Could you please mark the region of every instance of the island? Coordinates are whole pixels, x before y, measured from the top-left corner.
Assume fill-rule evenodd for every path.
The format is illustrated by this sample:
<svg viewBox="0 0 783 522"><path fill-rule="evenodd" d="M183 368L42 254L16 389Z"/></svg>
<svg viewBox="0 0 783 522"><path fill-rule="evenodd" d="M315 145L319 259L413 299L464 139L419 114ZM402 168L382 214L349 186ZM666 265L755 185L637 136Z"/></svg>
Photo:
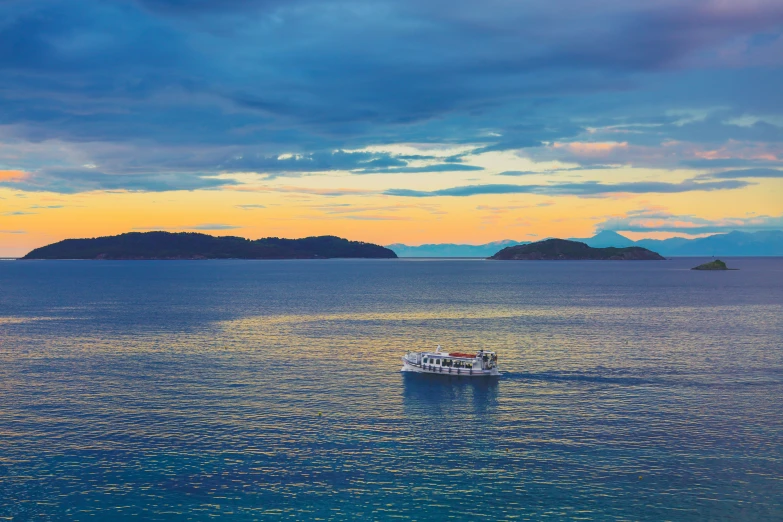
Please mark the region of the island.
<svg viewBox="0 0 783 522"><path fill-rule="evenodd" d="M613 247L601 248L593 248L582 242L566 240L554 238L524 245L518 245L504 248L489 258L493 260L666 260L656 252L640 247L633 247L617 248Z"/></svg>
<svg viewBox="0 0 783 522"><path fill-rule="evenodd" d="M333 236L322 236L291 239L272 237L254 240L231 236L218 237L200 233L155 231L125 233L120 235L85 239L68 239L35 249L21 259L138 260L247 259L318 259L341 258L397 258L395 252L385 247L374 244L349 240Z"/></svg>
<svg viewBox="0 0 783 522"><path fill-rule="evenodd" d="M717 259L716 260L700 265L691 269L692 270L739 270L737 269L732 269L728 268L724 261Z"/></svg>

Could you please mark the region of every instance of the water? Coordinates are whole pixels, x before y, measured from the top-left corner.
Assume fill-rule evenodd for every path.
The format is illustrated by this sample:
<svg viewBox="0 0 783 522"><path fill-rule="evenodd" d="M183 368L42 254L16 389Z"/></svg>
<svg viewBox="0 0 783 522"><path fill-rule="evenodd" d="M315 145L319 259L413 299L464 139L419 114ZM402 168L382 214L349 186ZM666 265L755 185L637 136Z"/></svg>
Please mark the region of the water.
<svg viewBox="0 0 783 522"><path fill-rule="evenodd" d="M783 505L783 259L730 259L741 271L713 273L686 270L705 260L685 259L663 262L521 262L400 260L140 262L0 262L0 520L209 520L219 515L235 520L471 520L563 518L591 520L781 520ZM484 346L498 351L503 377L489 381L400 374L400 356L412 348L433 348L437 344L462 351Z"/></svg>

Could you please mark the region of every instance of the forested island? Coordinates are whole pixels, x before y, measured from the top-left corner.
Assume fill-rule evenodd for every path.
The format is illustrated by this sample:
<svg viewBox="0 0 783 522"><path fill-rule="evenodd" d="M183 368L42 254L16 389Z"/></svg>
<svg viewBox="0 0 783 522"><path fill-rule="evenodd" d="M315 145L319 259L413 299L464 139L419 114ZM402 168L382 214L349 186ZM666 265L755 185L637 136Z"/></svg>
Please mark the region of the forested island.
<svg viewBox="0 0 783 522"><path fill-rule="evenodd" d="M21 259L150 260L244 259L317 259L340 258L397 258L395 251L375 244L353 241L333 236L324 236L290 239L272 237L255 240L232 236L217 237L205 234L184 232L179 233L157 232L139 232L87 239L68 239L33 250Z"/></svg>
<svg viewBox="0 0 783 522"><path fill-rule="evenodd" d="M660 255L643 247L607 248L593 248L582 242L559 239L548 239L543 241L522 245L508 247L501 250L489 258L495 260L666 260Z"/></svg>

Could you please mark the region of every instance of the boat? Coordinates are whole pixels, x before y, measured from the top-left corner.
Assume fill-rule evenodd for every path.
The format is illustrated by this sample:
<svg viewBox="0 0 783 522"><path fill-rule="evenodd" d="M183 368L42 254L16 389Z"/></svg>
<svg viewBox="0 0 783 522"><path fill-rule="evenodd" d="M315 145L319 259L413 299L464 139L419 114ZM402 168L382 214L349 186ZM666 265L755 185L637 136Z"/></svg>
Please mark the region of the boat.
<svg viewBox="0 0 783 522"><path fill-rule="evenodd" d="M497 364L497 355L494 351L480 350L475 353L447 352L442 351L439 344L435 352L409 352L402 357L403 367L401 371L408 372L473 377L496 376L500 375Z"/></svg>

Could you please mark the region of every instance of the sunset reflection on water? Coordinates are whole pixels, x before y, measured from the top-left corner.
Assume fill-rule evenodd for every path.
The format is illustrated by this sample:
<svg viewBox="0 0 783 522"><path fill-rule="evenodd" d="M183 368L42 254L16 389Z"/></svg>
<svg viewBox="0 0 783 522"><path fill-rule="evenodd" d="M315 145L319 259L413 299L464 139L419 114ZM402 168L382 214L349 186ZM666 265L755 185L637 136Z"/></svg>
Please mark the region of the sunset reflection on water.
<svg viewBox="0 0 783 522"><path fill-rule="evenodd" d="M0 394L0 516L16 519L202 520L221 515L245 521L261 518L415 518L420 520L560 517L658 519L720 518L775 519L782 513L779 483L783 425L779 401L783 387L781 282L769 275L781 269L781 260L752 260L717 283L678 268L677 262L620 265L499 264L449 261L422 263L317 262L311 263L52 263L42 275L39 264L10 263L0 266ZM491 379L403 374L400 358L406 351L432 349L439 343L447 350L497 349L502 376Z"/></svg>

